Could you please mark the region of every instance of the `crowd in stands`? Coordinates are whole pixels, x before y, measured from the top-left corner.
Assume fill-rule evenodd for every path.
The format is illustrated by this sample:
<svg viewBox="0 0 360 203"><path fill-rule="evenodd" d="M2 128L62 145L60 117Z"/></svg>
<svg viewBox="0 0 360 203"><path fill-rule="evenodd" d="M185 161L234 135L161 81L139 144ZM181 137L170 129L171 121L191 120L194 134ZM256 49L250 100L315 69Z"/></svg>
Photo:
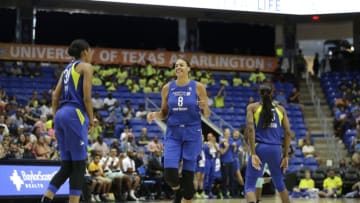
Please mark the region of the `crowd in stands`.
<svg viewBox="0 0 360 203"><path fill-rule="evenodd" d="M104 66L95 66L96 72L93 81L94 86L105 86L107 93L106 97L101 97L100 92L94 91L92 101L95 113L94 130L89 136L89 146L88 169L86 174L93 200L99 201L114 198L110 195L115 194L115 198L136 200L141 196L158 199L171 198L172 194L171 189L164 183L162 171L162 160L163 146L161 133L149 133L148 126L144 124L140 131L134 131L132 127L133 123L146 123L146 111L144 102L135 107L130 99L115 97L118 88L125 85L131 93L157 93L161 91L161 86L174 77L174 68L157 68L148 62L145 67L138 65L130 67ZM59 156L53 122L53 117L51 107L51 98L52 88L39 94L36 90L23 107L17 100L17 95L8 95L6 89L0 88L0 159L44 159L59 160ZM246 145L242 142L235 142L238 138L236 130L224 129L224 135L217 138L213 134L204 135L203 157L199 157L199 163L203 161L213 163L212 171L204 174L203 187L199 187L195 196L199 198L225 198L241 196L240 189L243 182L242 178L221 180L224 161L232 162L238 157L242 169L246 166L249 153ZM246 75L237 73L232 77L221 77L217 79L213 72L201 70L194 68L191 73L191 78L198 80L210 88L214 87L215 91L208 91L209 97L209 105L214 109L224 109L228 108L227 99L227 88L247 88L256 94L257 88L262 82L285 82L284 74L278 72L271 78L258 70ZM304 143L294 134L292 144L291 156L296 157L297 151L301 150L301 155L310 158L316 158L316 151L312 145L309 137L304 138ZM290 92L275 87L275 101L283 105L300 105L298 89L294 86ZM25 74L25 70L14 71L19 68L6 68L9 72L0 77L10 76L28 78L42 77L42 67L37 65ZM61 64L54 72L54 79L59 76L63 68ZM247 98L249 103L259 100L254 95ZM225 161L224 154L232 152ZM29 66L24 63L23 67Z"/></svg>

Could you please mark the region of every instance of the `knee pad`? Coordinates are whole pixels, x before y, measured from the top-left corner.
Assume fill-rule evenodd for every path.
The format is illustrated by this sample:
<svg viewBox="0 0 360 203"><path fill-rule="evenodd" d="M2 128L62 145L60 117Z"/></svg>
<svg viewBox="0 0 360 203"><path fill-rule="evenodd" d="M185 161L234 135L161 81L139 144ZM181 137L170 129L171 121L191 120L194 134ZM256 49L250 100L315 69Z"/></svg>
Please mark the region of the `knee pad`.
<svg viewBox="0 0 360 203"><path fill-rule="evenodd" d="M84 177L86 165L85 161L72 161L72 169L70 177L70 190L80 190L81 192L83 185L84 181ZM75 191L74 193L76 193Z"/></svg>
<svg viewBox="0 0 360 203"><path fill-rule="evenodd" d="M194 172L186 170L183 170L182 173L182 180L183 196L186 200L190 200L192 199L195 192L193 181L194 179Z"/></svg>
<svg viewBox="0 0 360 203"><path fill-rule="evenodd" d="M273 176L272 179L272 181L274 185L278 192L281 192L285 190L286 188L285 184L283 180L283 177L281 176Z"/></svg>
<svg viewBox="0 0 360 203"><path fill-rule="evenodd" d="M61 165L60 169L55 175L52 179L49 186L49 190L50 190L55 193L60 187L69 177L71 173L72 167L71 161L61 161Z"/></svg>
<svg viewBox="0 0 360 203"><path fill-rule="evenodd" d="M180 185L178 170L177 168L165 168L164 171L164 178L167 183L170 187L176 187Z"/></svg>

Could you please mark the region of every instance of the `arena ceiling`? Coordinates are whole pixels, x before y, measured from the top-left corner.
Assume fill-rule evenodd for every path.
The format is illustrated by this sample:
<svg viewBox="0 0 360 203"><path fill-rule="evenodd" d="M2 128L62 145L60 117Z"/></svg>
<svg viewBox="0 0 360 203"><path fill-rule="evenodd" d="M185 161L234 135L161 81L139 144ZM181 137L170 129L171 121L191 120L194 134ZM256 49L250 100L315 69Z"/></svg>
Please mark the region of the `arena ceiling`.
<svg viewBox="0 0 360 203"><path fill-rule="evenodd" d="M149 6L103 2L84 0L6 0L1 0L0 7L9 7L14 8L21 7L30 8L35 7L40 9L71 12L94 13L100 14L125 15L174 18L181 18L181 17L198 19L202 20L223 21L238 22L260 24L269 24L298 23L303 23L312 22L311 16L304 15L304 16L287 15L281 14L257 13L248 12L228 11L215 10L197 9L173 7ZM349 14L342 14L320 15L321 22L351 21L360 18L358 13L351 13Z"/></svg>

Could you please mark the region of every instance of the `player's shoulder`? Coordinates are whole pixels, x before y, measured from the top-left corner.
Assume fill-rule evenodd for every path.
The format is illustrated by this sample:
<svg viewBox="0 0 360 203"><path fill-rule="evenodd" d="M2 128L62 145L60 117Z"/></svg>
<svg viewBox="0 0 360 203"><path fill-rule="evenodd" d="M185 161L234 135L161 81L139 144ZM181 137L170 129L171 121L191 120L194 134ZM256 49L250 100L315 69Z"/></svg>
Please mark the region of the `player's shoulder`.
<svg viewBox="0 0 360 203"><path fill-rule="evenodd" d="M285 113L286 111L284 107L282 105L278 104L275 106L275 107L279 109L281 112Z"/></svg>
<svg viewBox="0 0 360 203"><path fill-rule="evenodd" d="M259 102L256 102L248 104L247 109L255 109L259 107L260 105L260 103Z"/></svg>

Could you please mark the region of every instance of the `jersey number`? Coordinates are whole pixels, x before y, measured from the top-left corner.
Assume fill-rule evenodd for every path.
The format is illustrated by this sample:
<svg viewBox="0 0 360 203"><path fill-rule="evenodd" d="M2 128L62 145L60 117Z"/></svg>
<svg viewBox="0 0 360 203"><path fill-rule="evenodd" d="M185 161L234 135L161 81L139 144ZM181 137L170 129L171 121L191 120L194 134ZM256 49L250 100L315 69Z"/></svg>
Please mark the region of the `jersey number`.
<svg viewBox="0 0 360 203"><path fill-rule="evenodd" d="M183 98L184 97L180 96L178 98L178 106L181 106L179 107L183 106Z"/></svg>

